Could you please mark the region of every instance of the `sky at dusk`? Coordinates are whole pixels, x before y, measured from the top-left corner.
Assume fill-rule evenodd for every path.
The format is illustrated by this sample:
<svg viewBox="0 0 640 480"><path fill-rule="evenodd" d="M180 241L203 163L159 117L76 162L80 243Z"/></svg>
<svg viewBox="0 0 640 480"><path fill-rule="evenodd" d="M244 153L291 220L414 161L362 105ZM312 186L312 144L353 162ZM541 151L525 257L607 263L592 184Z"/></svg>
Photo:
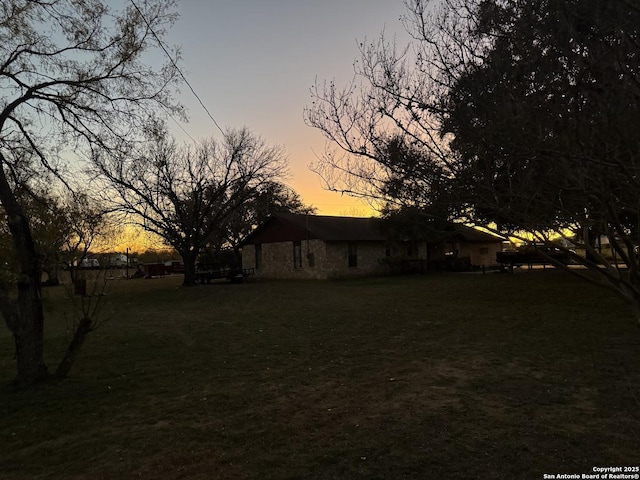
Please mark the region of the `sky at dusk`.
<svg viewBox="0 0 640 480"><path fill-rule="evenodd" d="M316 205L320 214L334 215L358 213L371 214L369 208L358 200L323 190L319 178L307 168L324 149L325 142L321 132L303 124L303 108L311 103L310 89L317 77L319 82L335 79L338 85L344 85L353 78L353 62L358 56L358 42L376 39L384 29L387 38L397 34L399 40L407 38L399 18L405 11L403 0L180 0L178 4L180 19L169 33L167 44L181 46L183 58L180 66L197 94L222 128L239 128L245 126L271 144L282 145L289 156L292 178L286 182L301 195L305 203ZM212 135L220 139L220 133L188 88L184 85L179 99L188 109L189 123L182 126L192 138L198 139ZM172 133L181 140L188 140L188 136L174 123L170 122Z"/></svg>

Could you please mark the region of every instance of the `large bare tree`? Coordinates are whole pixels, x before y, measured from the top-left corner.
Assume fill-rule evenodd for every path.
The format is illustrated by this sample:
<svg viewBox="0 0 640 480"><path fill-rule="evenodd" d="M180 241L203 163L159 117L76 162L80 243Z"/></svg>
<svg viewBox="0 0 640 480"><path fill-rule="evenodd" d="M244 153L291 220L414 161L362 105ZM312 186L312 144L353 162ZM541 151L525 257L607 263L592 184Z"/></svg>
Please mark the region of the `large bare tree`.
<svg viewBox="0 0 640 480"><path fill-rule="evenodd" d="M486 226L493 225L497 232L546 246L539 253L559 249L587 269L570 271L609 288L625 300L640 321L640 266L638 259L640 213L640 143L637 112L640 100L640 5L635 1L602 2L595 0L556 2L549 0L406 0L405 26L413 41L402 49L387 39L362 44L353 84L338 89L333 83L318 84L313 91L314 102L305 112L306 123L321 130L329 142L327 151L314 167L332 189L373 197L386 206L429 206L429 202L444 191L454 208L444 210L449 215ZM390 142L398 142L415 155L392 158L387 154ZM604 256L599 246L603 240L611 245L614 257ZM392 188L396 185L417 185L417 188Z"/></svg>
<svg viewBox="0 0 640 480"><path fill-rule="evenodd" d="M286 157L281 147L268 145L264 140L245 129L228 131L220 142L210 138L193 145L179 146L167 133L161 124L149 127L149 140L124 156L103 155L95 160L101 176L106 179L108 187L105 191L110 195L114 210L119 210L127 214L129 219L161 238L181 255L185 267L184 286L196 285L196 260L201 250L212 237L223 229L229 217L242 209L263 191L264 187L286 175L287 171Z"/></svg>
<svg viewBox="0 0 640 480"><path fill-rule="evenodd" d="M44 320L40 292L42 262L31 232L30 220L16 193L16 187L26 162L36 161L38 167L63 180L70 167L65 167L65 159L81 160L88 157L88 151L116 148L133 135L152 110L161 105L171 109L169 85L176 79L175 57L164 66L152 68L145 63L145 52L157 48L166 28L175 20L171 0L134 0L122 11L113 11L107 2L96 0L75 1L71 0L3 0L0 4L0 199L12 239L13 252L18 268L17 280L0 284L0 310L15 340L17 367L16 385L30 385L48 377L48 370L43 358L43 330Z"/></svg>

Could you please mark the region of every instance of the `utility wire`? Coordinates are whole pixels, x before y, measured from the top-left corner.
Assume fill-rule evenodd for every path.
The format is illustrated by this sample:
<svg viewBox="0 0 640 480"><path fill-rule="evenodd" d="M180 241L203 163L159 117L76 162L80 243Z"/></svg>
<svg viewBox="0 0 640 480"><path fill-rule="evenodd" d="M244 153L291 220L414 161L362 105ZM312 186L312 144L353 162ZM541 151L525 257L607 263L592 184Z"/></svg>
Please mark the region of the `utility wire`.
<svg viewBox="0 0 640 480"><path fill-rule="evenodd" d="M227 135L225 133L205 105L183 73L170 54L162 41L155 32L140 9L137 5L134 0L130 0L134 7L141 16L148 28L171 63L200 104L214 124L222 134L223 136Z"/></svg>
<svg viewBox="0 0 640 480"><path fill-rule="evenodd" d="M166 112L168 116L191 140L195 143L198 143L183 126L180 122L173 117L170 112L165 109Z"/></svg>

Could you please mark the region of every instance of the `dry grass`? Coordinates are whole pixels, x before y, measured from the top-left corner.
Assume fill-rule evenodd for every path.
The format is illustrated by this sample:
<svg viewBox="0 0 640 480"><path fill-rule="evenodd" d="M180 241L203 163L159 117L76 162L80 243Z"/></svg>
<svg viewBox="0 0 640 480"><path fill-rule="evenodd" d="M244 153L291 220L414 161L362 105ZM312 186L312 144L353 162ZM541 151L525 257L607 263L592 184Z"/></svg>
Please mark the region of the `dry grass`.
<svg viewBox="0 0 640 480"><path fill-rule="evenodd" d="M624 308L609 294L554 271L499 275L452 275L322 282L257 282L241 285L219 284L182 290L178 278L110 282L110 322L91 336L69 381L27 392L0 389L1 414L0 477L20 479L118 479L122 478L205 479L305 479L542 478L543 473L588 473L595 465L628 465L638 461L640 422L640 332ZM64 347L65 324L63 289L47 290L49 315L47 351L52 365ZM13 371L11 339L5 331L0 338L0 375L9 382Z"/></svg>

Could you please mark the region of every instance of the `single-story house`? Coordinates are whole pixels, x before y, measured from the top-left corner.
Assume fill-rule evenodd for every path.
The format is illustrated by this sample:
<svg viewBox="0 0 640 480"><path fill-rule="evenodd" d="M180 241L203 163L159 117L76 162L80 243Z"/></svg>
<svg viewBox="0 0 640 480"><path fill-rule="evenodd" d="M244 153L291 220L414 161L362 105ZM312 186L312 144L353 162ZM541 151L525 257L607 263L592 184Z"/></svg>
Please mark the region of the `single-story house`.
<svg viewBox="0 0 640 480"><path fill-rule="evenodd" d="M284 213L276 213L251 233L242 243L242 268L254 268L256 277L290 279L321 279L341 277L375 275L389 273L393 259L407 259L431 261L437 259L469 257L469 265L488 266L495 264L496 252L501 250L502 239L484 232L458 224L451 224L450 231L442 232L436 240L412 240L408 242L398 242L389 238L382 227L382 220L375 218L341 217Z"/></svg>

